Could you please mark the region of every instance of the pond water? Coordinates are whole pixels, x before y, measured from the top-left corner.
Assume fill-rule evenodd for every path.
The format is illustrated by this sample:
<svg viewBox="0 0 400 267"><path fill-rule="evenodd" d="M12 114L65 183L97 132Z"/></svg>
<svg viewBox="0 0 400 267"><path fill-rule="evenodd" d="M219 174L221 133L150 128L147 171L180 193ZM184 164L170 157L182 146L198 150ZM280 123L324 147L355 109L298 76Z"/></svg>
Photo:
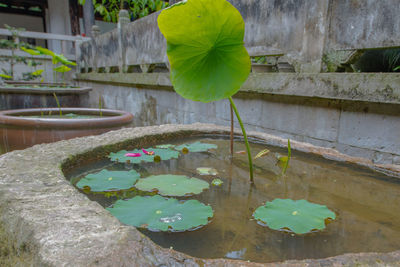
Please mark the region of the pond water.
<svg viewBox="0 0 400 267"><path fill-rule="evenodd" d="M140 173L142 177L159 174L177 174L204 179L210 183L216 177L220 178L223 182L222 186L214 186L198 195L178 199L196 199L206 204L210 204L214 211L214 216L209 224L195 231L175 233L155 232L139 230L162 247L175 249L193 256L205 258L230 258L263 262L271 262L292 259L321 258L347 253L366 252L388 252L400 249L400 180L365 168L349 165L294 151L286 175L280 176L281 170L277 163L277 154L286 155L286 150L261 144L251 144L253 155L267 147L271 152L266 156L255 160L255 185L251 186L248 181L247 154L234 154L232 161L229 156L229 141L223 139L203 138L180 140L179 144L200 140L204 142L218 145L218 149L209 152L181 154L179 158L158 163L126 164L104 160L84 165L66 174L74 185L80 178L91 172L97 172L104 168L111 170L127 170L134 169ZM257 223L252 217L254 210L267 201L271 201L276 198L306 199L311 202L325 205L337 214L336 220L327 225L326 229L320 232L302 235L296 235L281 231L272 230ZM87 193L90 199L98 202L104 207L110 207L118 197L106 197L101 194ZM200 176L195 172L198 167L214 167L218 172L217 176ZM235 142L235 151L245 150L244 143ZM129 192L121 198L130 198L138 193Z"/></svg>

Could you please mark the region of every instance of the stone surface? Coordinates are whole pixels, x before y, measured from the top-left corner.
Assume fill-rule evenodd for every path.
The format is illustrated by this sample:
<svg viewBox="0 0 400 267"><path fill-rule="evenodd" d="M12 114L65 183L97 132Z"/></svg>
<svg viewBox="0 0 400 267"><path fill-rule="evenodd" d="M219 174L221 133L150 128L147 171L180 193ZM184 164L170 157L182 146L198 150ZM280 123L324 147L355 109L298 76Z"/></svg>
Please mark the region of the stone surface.
<svg viewBox="0 0 400 267"><path fill-rule="evenodd" d="M159 142L164 138L177 138L201 133L228 134L228 128L207 124L195 124L193 125L166 125L118 130L101 135L68 140L50 144L38 145L22 151L13 151L0 156L0 219L2 239L8 242L2 242L2 251L8 251L8 256L22 266L194 266L350 266L359 265L398 266L400 262L400 251L389 253L371 253L349 254L317 260L288 261L279 263L261 264L223 259L215 259L211 260L194 258L172 250L160 248L133 227L123 225L97 203L91 201L77 190L64 178L61 168L66 168L79 163L79 157L96 156L104 156L111 150L119 150L124 142L135 143L146 143ZM375 165L369 160L347 156L331 149L316 147L310 144L292 141L292 149L320 155L329 158L382 169L400 174L400 166L390 165ZM250 132L248 136L259 138L272 145L284 146L287 140L259 132ZM24 255L20 259L14 255Z"/></svg>

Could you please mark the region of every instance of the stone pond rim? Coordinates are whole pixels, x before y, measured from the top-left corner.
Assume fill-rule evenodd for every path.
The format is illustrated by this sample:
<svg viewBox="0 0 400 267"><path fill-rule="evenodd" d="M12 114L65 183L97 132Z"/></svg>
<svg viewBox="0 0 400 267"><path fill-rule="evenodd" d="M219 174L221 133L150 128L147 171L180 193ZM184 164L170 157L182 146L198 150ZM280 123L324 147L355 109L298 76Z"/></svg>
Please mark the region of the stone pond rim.
<svg viewBox="0 0 400 267"><path fill-rule="evenodd" d="M23 116L41 116L41 114L51 114L55 115L59 114L59 108L36 108L32 109L17 109L0 111L0 148L2 145L5 152L17 149L23 149L37 144L53 142L61 140L84 136L101 134L111 130L115 130L128 125L133 122L133 115L128 112L117 110L101 109L102 117L80 119L70 118L66 119L54 118L32 118ZM79 115L100 115L100 110L91 108L61 108L62 114L66 114L71 113Z"/></svg>
<svg viewBox="0 0 400 267"><path fill-rule="evenodd" d="M183 137L211 135L227 135L230 128L208 124L195 124L191 125L166 125L117 130L100 135L68 140L36 146L20 151L14 151L0 156L0 215L1 235L6 239L11 252L10 256L15 256L16 261L22 261L20 252L26 254L24 265L37 266L133 266L366 266L400 266L400 250L388 253L352 253L321 259L291 260L283 262L265 264L225 259L200 259L169 249L161 248L133 227L122 224L99 204L90 200L67 181L62 171L78 165L86 158L104 157L111 151L117 151L127 146L143 146ZM368 160L346 156L332 149L318 147L305 143L291 141L291 149L315 154L332 159L373 167L386 168L400 172L400 167L395 165L377 165ZM288 140L259 132L249 132L249 137L260 139L269 145L284 146Z"/></svg>

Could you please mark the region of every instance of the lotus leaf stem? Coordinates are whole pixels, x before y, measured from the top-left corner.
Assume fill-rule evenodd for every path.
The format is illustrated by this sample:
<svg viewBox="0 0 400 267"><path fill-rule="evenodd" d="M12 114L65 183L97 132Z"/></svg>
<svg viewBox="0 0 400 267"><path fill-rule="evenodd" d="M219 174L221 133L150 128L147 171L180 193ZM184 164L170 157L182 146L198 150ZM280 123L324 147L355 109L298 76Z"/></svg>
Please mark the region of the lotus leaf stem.
<svg viewBox="0 0 400 267"><path fill-rule="evenodd" d="M247 136L245 129L238 111L236 107L232 98L233 97L229 97L229 100L231 104L239 123L242 131L245 143L248 156L249 172L250 178L250 182L253 183L254 183L253 172L253 167L251 154Z"/></svg>

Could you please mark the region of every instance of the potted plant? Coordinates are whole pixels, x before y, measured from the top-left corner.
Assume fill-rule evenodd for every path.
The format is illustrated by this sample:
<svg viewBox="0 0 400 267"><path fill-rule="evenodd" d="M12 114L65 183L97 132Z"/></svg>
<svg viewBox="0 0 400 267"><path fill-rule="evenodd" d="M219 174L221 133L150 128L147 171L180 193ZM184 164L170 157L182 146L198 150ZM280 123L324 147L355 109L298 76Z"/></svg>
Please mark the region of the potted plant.
<svg viewBox="0 0 400 267"><path fill-rule="evenodd" d="M36 144L47 143L78 137L99 134L126 126L132 123L133 118L132 114L124 111L104 109L82 108L48 108L20 109L0 111L0 136L2 151L7 152L12 150L21 149L32 146Z"/></svg>
<svg viewBox="0 0 400 267"><path fill-rule="evenodd" d="M64 74L72 69L67 66L75 66L76 63L67 59L64 55L56 53L48 49L39 46L33 47L26 43L17 42L18 34L24 29L17 29L10 27L6 27L12 32L13 36L12 40L5 40L0 43L1 48L2 47L11 49L11 57L2 60L9 61L10 69L8 70L3 69L0 78L5 83L0 83L0 110L26 108L53 107L57 107L52 94L56 93L59 97L63 106L69 107L86 105L88 94L91 88L87 87L80 87L67 84ZM41 56L49 56L52 58L53 82L45 81L42 77L44 70L36 67L42 64L36 59ZM15 64L24 64L30 67L31 71L20 74L15 73L14 69ZM16 55L18 51L29 54L29 56L24 56Z"/></svg>

